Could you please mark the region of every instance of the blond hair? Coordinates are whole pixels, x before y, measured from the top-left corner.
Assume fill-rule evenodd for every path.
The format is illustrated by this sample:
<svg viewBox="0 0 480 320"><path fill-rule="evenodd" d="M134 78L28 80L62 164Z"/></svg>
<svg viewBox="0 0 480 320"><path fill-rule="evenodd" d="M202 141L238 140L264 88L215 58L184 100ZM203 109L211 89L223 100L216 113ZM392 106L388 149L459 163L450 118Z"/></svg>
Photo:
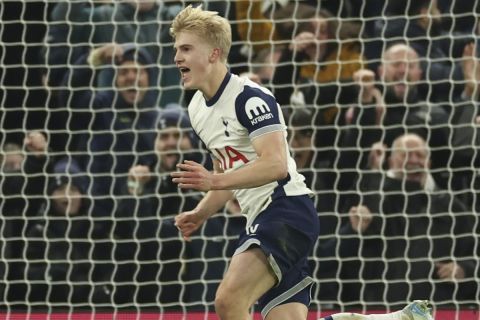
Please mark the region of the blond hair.
<svg viewBox="0 0 480 320"><path fill-rule="evenodd" d="M190 32L206 40L208 44L221 50L221 61L226 62L232 43L232 36L231 27L228 20L218 15L218 12L202 10L201 6L195 7L189 5L180 12L175 18L170 29L170 33L174 39L180 32Z"/></svg>

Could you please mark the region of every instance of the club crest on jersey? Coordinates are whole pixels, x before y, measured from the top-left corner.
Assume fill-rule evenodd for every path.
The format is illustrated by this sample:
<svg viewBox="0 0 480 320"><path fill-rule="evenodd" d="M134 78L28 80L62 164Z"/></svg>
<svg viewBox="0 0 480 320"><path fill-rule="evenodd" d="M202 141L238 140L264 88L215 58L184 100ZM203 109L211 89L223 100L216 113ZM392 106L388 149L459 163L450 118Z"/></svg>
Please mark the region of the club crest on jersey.
<svg viewBox="0 0 480 320"><path fill-rule="evenodd" d="M228 125L229 123L227 119L223 117L222 118L222 122L225 127L224 134L225 132L225 136L229 137L230 135L230 134L227 129L228 129Z"/></svg>
<svg viewBox="0 0 480 320"><path fill-rule="evenodd" d="M271 112L270 108L266 102L262 99L258 97L253 97L248 99L245 105L245 111L252 125L254 125L265 120L273 118L273 114Z"/></svg>

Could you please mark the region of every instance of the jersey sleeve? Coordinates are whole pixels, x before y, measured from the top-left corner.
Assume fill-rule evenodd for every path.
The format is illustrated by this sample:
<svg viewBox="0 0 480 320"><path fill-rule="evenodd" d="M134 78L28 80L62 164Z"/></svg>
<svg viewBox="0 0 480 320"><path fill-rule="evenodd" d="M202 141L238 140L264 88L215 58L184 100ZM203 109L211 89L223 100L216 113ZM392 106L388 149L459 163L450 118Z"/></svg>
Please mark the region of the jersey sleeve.
<svg viewBox="0 0 480 320"><path fill-rule="evenodd" d="M280 110L274 96L263 91L261 89L248 86L245 86L244 90L238 96L235 102L235 107L236 115L240 123L248 130L250 138L252 139L269 132L278 131L282 131L287 128L281 119Z"/></svg>

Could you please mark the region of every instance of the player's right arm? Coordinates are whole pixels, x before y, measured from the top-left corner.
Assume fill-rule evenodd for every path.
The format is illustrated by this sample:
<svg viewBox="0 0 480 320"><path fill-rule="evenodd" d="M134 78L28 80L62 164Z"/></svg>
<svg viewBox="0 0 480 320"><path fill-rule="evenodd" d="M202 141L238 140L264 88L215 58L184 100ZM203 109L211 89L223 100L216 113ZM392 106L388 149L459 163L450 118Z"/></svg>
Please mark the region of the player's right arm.
<svg viewBox="0 0 480 320"><path fill-rule="evenodd" d="M224 207L228 200L232 199L232 191L228 190L209 190L203 198L193 210L180 213L180 214L175 217L175 224L185 240L190 241L190 236L211 216L216 213L222 208ZM221 173L223 172L217 159L213 159L213 164L215 173Z"/></svg>

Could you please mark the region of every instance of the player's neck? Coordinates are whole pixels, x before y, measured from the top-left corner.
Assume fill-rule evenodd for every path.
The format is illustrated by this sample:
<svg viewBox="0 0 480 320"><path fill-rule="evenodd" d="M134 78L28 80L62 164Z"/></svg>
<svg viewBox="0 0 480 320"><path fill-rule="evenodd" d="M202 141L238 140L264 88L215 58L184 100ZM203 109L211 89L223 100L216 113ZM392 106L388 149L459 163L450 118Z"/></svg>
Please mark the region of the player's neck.
<svg viewBox="0 0 480 320"><path fill-rule="evenodd" d="M223 64L219 64L213 68L211 73L207 82L201 90L206 100L210 100L216 94L220 87L228 71L227 66Z"/></svg>

